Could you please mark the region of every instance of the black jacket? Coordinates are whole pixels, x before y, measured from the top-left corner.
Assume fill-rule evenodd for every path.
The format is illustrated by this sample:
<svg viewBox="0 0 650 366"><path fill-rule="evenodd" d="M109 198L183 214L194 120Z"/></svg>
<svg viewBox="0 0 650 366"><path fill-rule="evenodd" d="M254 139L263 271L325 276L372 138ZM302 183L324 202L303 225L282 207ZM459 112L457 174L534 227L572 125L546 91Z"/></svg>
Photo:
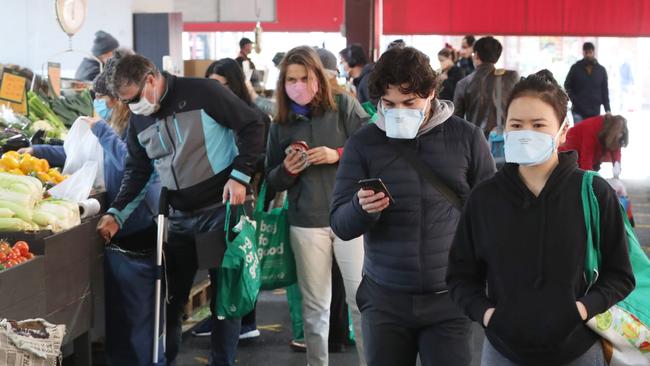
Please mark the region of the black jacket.
<svg viewBox="0 0 650 366"><path fill-rule="evenodd" d="M76 71L75 79L79 80L88 81L93 81L100 72L100 65L96 60L88 58L84 58Z"/></svg>
<svg viewBox="0 0 650 366"><path fill-rule="evenodd" d="M524 365L558 365L567 363L585 353L599 338L581 320L575 302L579 300L585 305L590 318L605 311L630 293L634 287L621 212L616 194L603 178L595 178L593 184L600 208L602 266L598 281L588 292L583 277L585 254L586 231L581 201L581 185L584 171L578 169L576 152L560 153L560 164L553 172L539 197L534 196L527 188L520 177L517 164L508 164L491 179L484 182L473 191L466 205L450 254L447 282L453 299L472 319L482 324L485 311L493 306L496 310L487 327L487 337L495 348L513 362Z"/></svg>
<svg viewBox="0 0 650 366"><path fill-rule="evenodd" d="M375 64L366 64L362 70L361 75L353 80L353 84L356 86L357 99L361 104L371 101L375 106L378 101L370 98L369 90L369 86L368 84L370 75L374 69Z"/></svg>
<svg viewBox="0 0 650 366"><path fill-rule="evenodd" d="M453 101L456 86L459 81L465 77L464 71L460 68L456 66L452 66L447 72L447 79L443 80L442 87L438 96L439 99Z"/></svg>
<svg viewBox="0 0 650 366"><path fill-rule="evenodd" d="M508 70L497 70L494 64L488 63L483 63L477 67L475 71L458 82L456 88L453 102L455 107L454 113L458 116L467 120L482 128L487 135L497 124L496 117L496 106L494 102L496 99L496 77L502 78L502 93L501 104L503 112L502 119L503 124L505 121L506 107L507 101L515 85L520 79L519 75L516 71ZM501 76L496 76L503 71L506 72Z"/></svg>
<svg viewBox="0 0 650 366"><path fill-rule="evenodd" d="M584 118L592 117L600 114L600 106L603 105L606 112L611 112L609 97L607 70L595 60L593 64L591 74L587 71L588 62L583 59L574 64L571 68L568 74L564 85L572 103L572 111L580 115Z"/></svg>
<svg viewBox="0 0 650 366"><path fill-rule="evenodd" d="M457 63L457 66L463 71L464 75L468 75L472 73L475 69L472 58L468 57L469 58L460 58Z"/></svg>
<svg viewBox="0 0 650 366"><path fill-rule="evenodd" d="M183 211L190 211L221 202L224 184L231 178L246 184L250 183L263 150L264 126L259 114L217 81L208 79L180 78L163 72L168 87L160 102L160 109L150 117L135 116L131 119L128 131L127 144L129 154L121 189L109 212L124 222L141 198L141 193L147 186L155 169L163 186L168 188L170 205L174 208Z"/></svg>
<svg viewBox="0 0 650 366"><path fill-rule="evenodd" d="M495 166L485 139L479 129L458 117L452 116L443 123L415 139L402 142L388 138L376 125L368 125L352 136L346 145L344 154L337 173L330 218L333 231L342 239L348 240L365 234L364 274L380 285L394 290L412 293L432 293L446 290L445 277L449 250L461 213L426 180L417 173L405 159L398 155L388 144L403 143L415 151L425 164L457 194L464 199L468 197L472 188L495 173ZM372 215L365 212L359 204L356 194L359 189L358 180L380 177L396 201L380 214Z"/></svg>

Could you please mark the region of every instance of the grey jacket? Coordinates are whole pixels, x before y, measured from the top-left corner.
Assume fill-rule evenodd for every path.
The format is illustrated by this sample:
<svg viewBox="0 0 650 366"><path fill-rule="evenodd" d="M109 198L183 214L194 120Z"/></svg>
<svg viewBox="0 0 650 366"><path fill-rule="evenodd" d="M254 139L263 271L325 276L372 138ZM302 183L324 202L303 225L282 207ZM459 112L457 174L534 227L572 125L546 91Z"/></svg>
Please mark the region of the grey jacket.
<svg viewBox="0 0 650 366"><path fill-rule="evenodd" d="M369 121L370 117L366 113L356 99L346 94L339 94L337 98L338 111L328 110L324 115L310 119L303 116L291 113L290 122L283 124L273 123L271 127L267 151L266 171L268 185L276 191L288 190L289 208L288 215L289 225L309 228L330 227L329 215L331 200L338 164L309 166L297 176L290 175L284 167L285 149L292 143L298 141L305 141L310 148L324 146L334 149L342 149L350 136Z"/></svg>
<svg viewBox="0 0 650 366"><path fill-rule="evenodd" d="M487 134L497 125L496 116L495 93L496 77L502 77L502 95L501 102L504 113L501 123L505 121L505 110L507 100L513 89L515 84L520 80L520 76L516 71L506 70L496 70L495 65L490 63L483 63L477 67L473 73L463 79L457 84L454 96L455 115L465 119L480 127ZM498 71L506 71L502 76L497 76Z"/></svg>

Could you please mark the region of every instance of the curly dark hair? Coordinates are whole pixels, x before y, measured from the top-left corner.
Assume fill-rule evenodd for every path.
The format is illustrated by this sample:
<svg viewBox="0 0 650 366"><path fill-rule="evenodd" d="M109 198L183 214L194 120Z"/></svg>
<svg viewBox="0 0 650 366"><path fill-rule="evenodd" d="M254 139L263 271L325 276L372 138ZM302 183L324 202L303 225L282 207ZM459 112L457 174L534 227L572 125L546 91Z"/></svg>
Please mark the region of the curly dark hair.
<svg viewBox="0 0 650 366"><path fill-rule="evenodd" d="M437 86L437 74L431 67L429 57L415 48L411 47L403 48L391 48L383 54L377 62L369 78L369 92L372 99L379 99L383 96L390 85L399 86L399 91L404 94L414 94L422 98L428 98Z"/></svg>
<svg viewBox="0 0 650 366"><path fill-rule="evenodd" d="M530 96L538 98L552 107L561 125L567 116L569 97L558 83L551 72L546 68L534 74L532 74L518 82L515 86L509 98L506 107L506 111L515 99L526 96Z"/></svg>

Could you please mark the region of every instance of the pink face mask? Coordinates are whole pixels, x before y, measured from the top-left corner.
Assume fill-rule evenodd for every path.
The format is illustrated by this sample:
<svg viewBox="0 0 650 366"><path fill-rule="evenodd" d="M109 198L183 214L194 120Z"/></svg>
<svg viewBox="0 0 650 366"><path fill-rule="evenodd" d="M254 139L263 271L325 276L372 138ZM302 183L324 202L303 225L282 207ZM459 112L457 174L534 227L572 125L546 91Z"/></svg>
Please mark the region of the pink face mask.
<svg viewBox="0 0 650 366"><path fill-rule="evenodd" d="M318 90L318 82L315 80L311 80L307 83L300 81L293 83L285 83L285 87L288 97L292 100L299 105L304 106L308 105L312 101Z"/></svg>

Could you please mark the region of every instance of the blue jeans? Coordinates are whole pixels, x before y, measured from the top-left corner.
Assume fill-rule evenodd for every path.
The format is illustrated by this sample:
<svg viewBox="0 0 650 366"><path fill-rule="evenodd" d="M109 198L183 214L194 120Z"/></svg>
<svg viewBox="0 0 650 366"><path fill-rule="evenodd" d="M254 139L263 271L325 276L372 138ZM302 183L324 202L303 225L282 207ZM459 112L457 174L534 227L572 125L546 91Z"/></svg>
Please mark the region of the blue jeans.
<svg viewBox="0 0 650 366"><path fill-rule="evenodd" d="M196 234L210 231L219 230L225 234L224 230L226 207L219 205L192 212L173 211L169 220L169 235L167 244L165 248L165 262L169 292L169 303L167 307L167 340L166 357L170 366L174 365L180 348L182 333L182 321L184 306L189 296L197 269L196 242ZM217 320L213 305L211 306L212 314L212 324L210 366L234 366L240 331L240 319ZM218 271L210 270L211 286L214 301L218 292L216 287Z"/></svg>
<svg viewBox="0 0 650 366"><path fill-rule="evenodd" d="M563 366L606 366L601 342L597 341L589 350L577 359ZM481 361L481 366L519 366L502 355L493 347L487 338L486 338L484 342Z"/></svg>

